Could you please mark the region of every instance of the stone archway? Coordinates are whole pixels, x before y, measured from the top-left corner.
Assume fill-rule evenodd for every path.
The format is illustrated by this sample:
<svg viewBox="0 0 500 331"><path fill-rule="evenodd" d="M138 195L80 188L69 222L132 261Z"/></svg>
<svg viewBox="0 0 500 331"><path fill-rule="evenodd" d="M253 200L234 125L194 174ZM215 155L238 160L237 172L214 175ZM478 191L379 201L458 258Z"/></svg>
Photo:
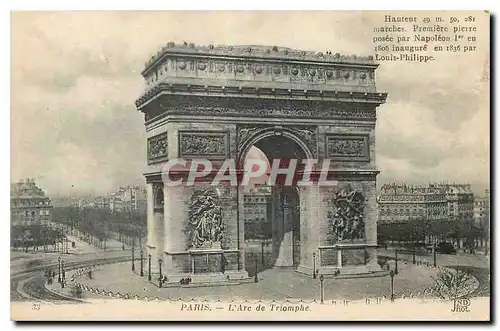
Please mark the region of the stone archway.
<svg viewBox="0 0 500 331"><path fill-rule="evenodd" d="M277 145L280 139L293 142L301 153L292 157L332 161L328 169L339 183L325 187L318 184L299 188L300 211L300 258L298 271L311 275L317 270L324 274L333 273L340 268L343 273L364 273L376 270L377 220L375 148L376 108L385 102L387 94L376 91L375 71L378 66L371 57L357 57L303 51L273 46L200 46L169 43L150 59L142 73L146 83L146 89L136 102L136 106L144 115L147 139L147 170L145 174L148 187L148 246L164 264L164 269L170 281L189 276L196 282L205 276L196 274L196 261L202 259L206 263L223 258L227 261L223 272L209 279L245 278L244 222L240 215L243 198L240 187L221 187L220 211L223 227L220 248L204 250L191 244L183 229L189 217L190 201L197 188L188 186L170 187L163 184L162 167L168 160L181 158L187 160L206 159L213 162L215 172L226 159L239 161L255 143L265 149ZM340 240L332 240L331 228L336 219L331 217L345 197L337 192L343 190L350 194L362 194L364 200L361 210L348 200L340 213L350 221L353 208L364 219L364 229L358 238L344 237ZM154 205L153 185L163 185L164 204L162 209ZM364 252L365 259L360 261L357 255ZM317 175L317 169L313 169L310 174ZM199 185L211 185L207 182ZM278 152L283 152L281 145Z"/></svg>

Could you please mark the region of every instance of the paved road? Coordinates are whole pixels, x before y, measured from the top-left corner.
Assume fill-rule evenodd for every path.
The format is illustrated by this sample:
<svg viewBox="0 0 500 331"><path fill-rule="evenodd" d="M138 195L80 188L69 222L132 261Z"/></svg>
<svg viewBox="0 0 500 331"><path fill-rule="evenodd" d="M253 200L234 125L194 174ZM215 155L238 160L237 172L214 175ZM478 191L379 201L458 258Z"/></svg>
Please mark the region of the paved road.
<svg viewBox="0 0 500 331"><path fill-rule="evenodd" d="M467 266L479 268L490 268L490 257L480 254L473 255L473 254L459 253L455 255L445 254L437 254L437 265L450 267L457 266ZM433 255L431 254L419 255L421 254L416 254L416 261L426 261L432 263L433 261ZM379 256L386 256L394 258L395 253L393 249L381 249L377 252ZM406 254L398 253L398 259L404 259L408 261L412 261L412 254Z"/></svg>
<svg viewBox="0 0 500 331"><path fill-rule="evenodd" d="M220 286L179 286L159 288L156 281L148 282L146 276L142 277L131 271L131 266L128 262L112 265L108 265L94 270L92 280L84 275L77 278L80 282L91 287L123 294L128 293L132 298L135 294L141 297L153 297L190 300L190 298L216 300L225 300L229 299L238 300L268 300L299 299L309 300L320 299L320 281L307 276L301 275L294 271L289 269L274 268L259 272L257 284L251 278L248 283ZM379 277L355 278L343 279L325 278L324 283L325 299L331 300L342 299L356 300L366 298L379 298L385 295L388 296L390 291L390 279L387 275ZM400 272L395 281L394 288L396 296L415 294L421 292L432 284L432 277L436 275L436 270L428 267L407 265L401 264Z"/></svg>
<svg viewBox="0 0 500 331"><path fill-rule="evenodd" d="M490 290L491 285L490 274L490 256L486 256L483 254L476 254L476 255L464 253L459 253L455 255L441 254L437 254L436 261L438 266L448 267L468 272L478 280L480 284L479 288L477 290L470 294L470 296L490 296L491 291ZM433 258L432 253L428 255L416 255L416 261L428 261L429 263L433 263ZM387 256L390 258L394 258L395 254L393 249L383 250L379 250L379 256ZM413 258L411 254L398 254L398 259L403 259L411 262Z"/></svg>
<svg viewBox="0 0 500 331"><path fill-rule="evenodd" d="M44 285L45 281L44 272L47 268L58 269L58 256L46 256L43 259L27 260L24 266L18 264L16 268L11 269L11 301L40 300L54 302L65 301L63 302L74 301L63 296L57 295L47 290ZM75 255L64 255L63 257L66 262L66 266L67 270L94 264L97 263L114 263L128 260L130 257L130 252L126 251L117 251L113 252L101 252L89 254ZM36 261L35 265L32 261Z"/></svg>

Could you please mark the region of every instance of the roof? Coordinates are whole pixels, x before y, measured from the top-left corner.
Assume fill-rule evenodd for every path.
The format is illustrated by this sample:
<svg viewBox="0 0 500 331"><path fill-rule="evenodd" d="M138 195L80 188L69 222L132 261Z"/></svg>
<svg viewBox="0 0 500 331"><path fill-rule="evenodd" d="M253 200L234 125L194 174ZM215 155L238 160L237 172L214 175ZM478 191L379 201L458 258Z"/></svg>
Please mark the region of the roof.
<svg viewBox="0 0 500 331"><path fill-rule="evenodd" d="M40 198L49 199L45 195L44 191L36 185L33 179L26 179L28 180L23 180L19 182L13 183L11 185L11 199L20 198L27 198L25 199L34 198Z"/></svg>

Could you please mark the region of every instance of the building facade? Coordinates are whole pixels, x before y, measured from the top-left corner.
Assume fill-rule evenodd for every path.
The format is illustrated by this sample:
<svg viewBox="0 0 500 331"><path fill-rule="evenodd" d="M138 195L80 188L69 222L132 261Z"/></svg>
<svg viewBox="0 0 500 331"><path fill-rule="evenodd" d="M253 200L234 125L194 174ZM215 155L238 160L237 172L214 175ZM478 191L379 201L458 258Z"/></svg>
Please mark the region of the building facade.
<svg viewBox="0 0 500 331"><path fill-rule="evenodd" d="M257 186L244 194L244 210L245 232L245 239L267 239L272 238L272 231L271 220L272 214L271 187L263 186Z"/></svg>
<svg viewBox="0 0 500 331"><path fill-rule="evenodd" d="M470 184L441 184L433 184L436 186L442 188L446 191L447 207L447 216L450 221L457 222L466 227L472 227L474 222L474 196Z"/></svg>
<svg viewBox="0 0 500 331"><path fill-rule="evenodd" d="M46 196L44 191L36 185L34 179L27 179L11 184L11 226L45 226L50 224L52 220L52 209L53 207L50 198Z"/></svg>
<svg viewBox="0 0 500 331"><path fill-rule="evenodd" d="M467 236L474 223L474 199L470 184L431 184L424 186L418 186L402 184L386 184L382 186L378 199L379 213L379 234L386 233L388 237L396 237L400 240L410 239L405 237L417 234L419 238L423 238L428 242L436 240L449 240L456 239L459 246L463 247L463 238Z"/></svg>
<svg viewBox="0 0 500 331"><path fill-rule="evenodd" d="M143 214L146 214L146 206L147 202L146 195L146 190L139 186L122 186L124 187L119 187L118 191L112 193L107 197L106 201L109 205L109 209L114 213L127 212L135 212Z"/></svg>
<svg viewBox="0 0 500 331"><path fill-rule="evenodd" d="M245 221L260 220L267 222L269 218L269 205L271 197L271 187L261 186L257 186L244 195L244 217Z"/></svg>
<svg viewBox="0 0 500 331"><path fill-rule="evenodd" d="M489 190L485 190L484 196L478 196L474 197L474 226L480 229L482 233L482 241L489 241L490 221L490 195Z"/></svg>
<svg viewBox="0 0 500 331"><path fill-rule="evenodd" d="M394 183L382 185L378 199L379 213L379 236L384 241L424 241L428 242L432 241L435 234L442 232L440 230L447 221L447 209L448 203L446 197L446 191L442 188L432 185L424 186L401 184Z"/></svg>
<svg viewBox="0 0 500 331"><path fill-rule="evenodd" d="M378 200L379 210L379 220L380 224L395 223L403 223L418 219L424 219L433 222L438 222L446 220L448 203L446 197L446 192L441 188L433 186L418 186L408 185L404 184L386 184L382 186Z"/></svg>

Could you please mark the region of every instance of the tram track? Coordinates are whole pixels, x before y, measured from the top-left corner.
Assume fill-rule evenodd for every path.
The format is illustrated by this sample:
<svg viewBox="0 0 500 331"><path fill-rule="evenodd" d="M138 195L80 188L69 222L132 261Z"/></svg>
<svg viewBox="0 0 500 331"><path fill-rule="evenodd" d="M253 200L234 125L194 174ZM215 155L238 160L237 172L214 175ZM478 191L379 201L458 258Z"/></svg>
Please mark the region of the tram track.
<svg viewBox="0 0 500 331"><path fill-rule="evenodd" d="M59 263L48 263L11 274L11 298L10 296L11 302L16 301L44 301L54 303L63 302L61 303L78 302L82 301L75 298L75 299L49 291L45 286L46 279L43 273L47 268L57 268ZM125 262L131 259L128 255L124 256L107 257L68 262L65 265L65 271L72 270L79 268L82 268L99 265Z"/></svg>

